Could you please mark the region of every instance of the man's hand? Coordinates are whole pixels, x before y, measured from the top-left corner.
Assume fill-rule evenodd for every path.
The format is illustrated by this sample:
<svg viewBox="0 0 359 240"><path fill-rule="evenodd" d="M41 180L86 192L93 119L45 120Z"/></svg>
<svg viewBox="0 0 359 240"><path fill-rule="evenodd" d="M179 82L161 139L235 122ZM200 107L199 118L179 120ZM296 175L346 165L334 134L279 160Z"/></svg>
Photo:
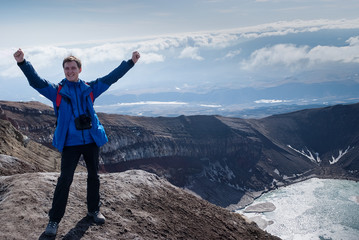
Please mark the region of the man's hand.
<svg viewBox="0 0 359 240"><path fill-rule="evenodd" d="M135 65L138 60L139 60L140 56L139 52L135 51L134 53L133 51L132 58L133 63L135 63Z"/></svg>
<svg viewBox="0 0 359 240"><path fill-rule="evenodd" d="M24 61L24 55L23 51L19 48L14 54L14 57L17 62L20 63Z"/></svg>

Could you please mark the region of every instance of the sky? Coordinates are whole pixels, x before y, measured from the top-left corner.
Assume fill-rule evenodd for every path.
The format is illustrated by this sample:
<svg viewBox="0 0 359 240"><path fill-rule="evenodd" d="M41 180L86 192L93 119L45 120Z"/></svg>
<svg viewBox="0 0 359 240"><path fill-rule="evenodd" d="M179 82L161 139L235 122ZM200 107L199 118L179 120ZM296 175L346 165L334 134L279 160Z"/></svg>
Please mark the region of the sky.
<svg viewBox="0 0 359 240"><path fill-rule="evenodd" d="M332 20L358 18L359 2L354 0L245 0L186 0L180 1L158 0L29 0L17 0L15 1L1 1L0 15L1 31L6 37L1 39L1 48L41 46L48 45L67 45L73 43L98 43L110 40L139 39L144 37L194 32L222 30L252 26L282 21L327 19Z"/></svg>
<svg viewBox="0 0 359 240"><path fill-rule="evenodd" d="M91 80L106 74L113 69L123 60L129 59L133 51L138 50L141 55L140 61L125 77L111 87L108 93L114 95L171 92L187 92L206 93L220 88L233 89L241 89L249 87L267 88L291 82L312 83L348 80L359 82L358 70L359 58L359 1L355 0L187 0L180 1L147 0L18 0L14 1L1 1L0 14L0 82L0 100L41 100L41 97L28 86L12 55L19 47L24 50L26 59L30 61L41 76L55 83L63 79L62 59L70 54L74 54L82 59L84 67L80 77L86 80ZM217 105L213 101L207 104ZM173 102L177 99L166 99Z"/></svg>

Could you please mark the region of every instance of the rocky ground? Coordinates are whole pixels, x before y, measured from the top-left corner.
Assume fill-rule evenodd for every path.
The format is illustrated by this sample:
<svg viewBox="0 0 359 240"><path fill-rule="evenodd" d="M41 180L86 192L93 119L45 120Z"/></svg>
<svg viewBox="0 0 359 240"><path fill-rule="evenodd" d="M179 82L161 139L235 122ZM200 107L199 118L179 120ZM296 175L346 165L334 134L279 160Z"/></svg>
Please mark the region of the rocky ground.
<svg viewBox="0 0 359 240"><path fill-rule="evenodd" d="M14 239L97 239L101 240L126 239L248 239L278 239L262 230L254 223L249 223L239 214L214 205L186 191L171 184L166 180L148 172L140 170L132 170L120 173L101 174L101 210L108 220L103 226L94 225L86 216L86 174L83 167L79 166L71 188L67 210L59 228L58 235L53 238L48 238L43 234L48 221L48 212L51 206L53 194L59 173L60 154L53 150L28 138L15 128L9 119L0 119L0 240Z"/></svg>
<svg viewBox="0 0 359 240"><path fill-rule="evenodd" d="M100 240L115 239L230 239L279 239L259 229L257 225L248 223L238 214L209 203L173 185L156 175L140 170L132 170L121 173L101 174L101 191L102 205L101 210L108 220L105 224L100 226L92 224L90 220L86 218L86 173L80 172L76 174L72 185L66 213L62 221L56 238L48 238L43 233L48 220L47 214L51 204L52 195L57 181L58 173L26 173L0 177L0 239L96 239Z"/></svg>

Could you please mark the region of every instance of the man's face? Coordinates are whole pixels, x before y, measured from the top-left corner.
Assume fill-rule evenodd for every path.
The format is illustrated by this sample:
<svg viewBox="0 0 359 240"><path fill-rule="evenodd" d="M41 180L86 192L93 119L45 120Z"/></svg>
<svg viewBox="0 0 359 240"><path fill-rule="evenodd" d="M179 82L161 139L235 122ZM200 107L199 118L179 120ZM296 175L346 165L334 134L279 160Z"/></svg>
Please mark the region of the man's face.
<svg viewBox="0 0 359 240"><path fill-rule="evenodd" d="M66 62L64 65L64 69L65 77L66 77L68 81L75 82L77 82L79 78L79 73L81 72L81 68L78 68L78 67L75 61L70 61L72 62Z"/></svg>

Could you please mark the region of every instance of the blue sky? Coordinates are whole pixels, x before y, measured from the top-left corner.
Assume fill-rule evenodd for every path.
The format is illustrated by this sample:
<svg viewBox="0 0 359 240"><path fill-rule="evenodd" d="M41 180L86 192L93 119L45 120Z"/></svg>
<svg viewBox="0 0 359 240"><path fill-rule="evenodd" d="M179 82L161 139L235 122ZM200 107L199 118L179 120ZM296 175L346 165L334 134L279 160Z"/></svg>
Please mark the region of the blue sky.
<svg viewBox="0 0 359 240"><path fill-rule="evenodd" d="M313 84L323 82L353 81L359 84L359 1L323 0L196 0L173 1L157 0L152 1L118 0L20 0L16 1L2 1L0 11L0 30L2 34L0 41L0 100L44 100L27 85L12 56L13 52L20 47L24 50L26 58L31 61L40 75L52 82L59 82L63 77L61 63L63 58L70 54L76 55L83 60L83 70L80 77L88 81L108 73L124 59L130 58L132 51L139 50L141 54L140 62L122 79L111 87L107 94L114 95L177 92L189 92L202 94L221 89L268 88L290 83ZM212 100L205 104L216 106L220 105ZM162 100L172 102L180 100L173 98ZM253 104L259 103L263 99L256 99ZM289 103L292 99L283 99Z"/></svg>

